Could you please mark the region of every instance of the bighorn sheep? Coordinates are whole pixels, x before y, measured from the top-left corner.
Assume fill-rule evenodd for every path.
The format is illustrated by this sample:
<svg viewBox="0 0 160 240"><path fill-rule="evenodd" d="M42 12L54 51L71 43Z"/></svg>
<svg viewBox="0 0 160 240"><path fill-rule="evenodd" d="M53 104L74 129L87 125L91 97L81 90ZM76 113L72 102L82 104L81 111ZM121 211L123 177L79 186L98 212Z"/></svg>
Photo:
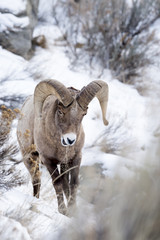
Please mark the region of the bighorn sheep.
<svg viewBox="0 0 160 240"><path fill-rule="evenodd" d="M84 116L87 112L88 105L92 99L96 96L98 99L101 106L103 121L106 126L108 122L105 117L108 99L108 85L103 81L94 81L89 84L80 91L73 88L67 88L61 83L55 80L46 80L40 82L36 87L33 95L28 98L22 107L21 116L18 123L17 136L21 151L24 159L24 163L31 175L33 187L33 195L39 197L41 181L40 182L39 160L46 166L51 176L56 193L58 202L58 209L60 213L67 214L68 210L65 205L63 195L63 191L68 201L68 207L72 206L75 203L76 191L78 183L78 177L81 160L81 152L84 142L84 131L81 123ZM56 166L60 163L60 173Z"/></svg>

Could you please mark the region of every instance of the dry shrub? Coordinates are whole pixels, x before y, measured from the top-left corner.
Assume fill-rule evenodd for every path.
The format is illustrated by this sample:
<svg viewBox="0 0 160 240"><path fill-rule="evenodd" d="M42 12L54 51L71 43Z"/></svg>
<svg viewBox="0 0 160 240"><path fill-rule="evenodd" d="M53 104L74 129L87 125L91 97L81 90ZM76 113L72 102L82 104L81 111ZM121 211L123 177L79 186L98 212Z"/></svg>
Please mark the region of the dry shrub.
<svg viewBox="0 0 160 240"><path fill-rule="evenodd" d="M6 108L10 108L13 109L17 106L19 106L22 101L23 103L25 99L24 95L20 95L12 94L14 95L9 95L1 97L0 100L3 104L6 104L4 105L8 107Z"/></svg>
<svg viewBox="0 0 160 240"><path fill-rule="evenodd" d="M131 6L128 6L128 0L92 0L86 1L82 0L77 3L74 1L64 1L54 1L53 12L53 16L64 37L64 40L68 43L69 51L73 63L88 65L88 64L93 71L98 62L102 72L105 69L111 69L117 78L124 82L128 82L131 78L140 74L139 69L154 62L153 57L160 53L154 51L152 47L157 41L154 34L154 31L149 31L150 27L154 24L156 20L160 18L160 0L151 1L153 0L133 0Z"/></svg>
<svg viewBox="0 0 160 240"><path fill-rule="evenodd" d="M86 147L86 149L89 148L99 147L102 152L109 153L126 157L128 154L128 153L132 151L133 153L133 146L135 145L133 140L130 137L127 130L123 126L124 120L122 117L122 119L110 122L106 129L102 132L102 134L98 136L96 140L92 143L92 145ZM121 137L116 137L119 135Z"/></svg>
<svg viewBox="0 0 160 240"><path fill-rule="evenodd" d="M16 166L19 162L16 159L16 154L18 153L18 149L16 145L11 143L9 143L9 139L13 121L16 117L17 114L19 114L19 110L17 109L12 110L7 108L3 105L1 106L0 125L0 189L9 189L13 187L23 183L22 177L20 175L19 171L16 170Z"/></svg>

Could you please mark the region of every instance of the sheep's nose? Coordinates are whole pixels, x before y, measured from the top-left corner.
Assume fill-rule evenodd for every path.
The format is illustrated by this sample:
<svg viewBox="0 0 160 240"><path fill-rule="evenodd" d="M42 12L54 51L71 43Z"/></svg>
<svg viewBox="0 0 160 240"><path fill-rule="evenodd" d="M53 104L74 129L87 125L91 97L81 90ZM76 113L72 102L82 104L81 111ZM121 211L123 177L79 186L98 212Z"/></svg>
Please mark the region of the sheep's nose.
<svg viewBox="0 0 160 240"><path fill-rule="evenodd" d="M74 145L74 144L76 141L76 134L72 133L68 133L61 136L61 144L64 146L70 146Z"/></svg>

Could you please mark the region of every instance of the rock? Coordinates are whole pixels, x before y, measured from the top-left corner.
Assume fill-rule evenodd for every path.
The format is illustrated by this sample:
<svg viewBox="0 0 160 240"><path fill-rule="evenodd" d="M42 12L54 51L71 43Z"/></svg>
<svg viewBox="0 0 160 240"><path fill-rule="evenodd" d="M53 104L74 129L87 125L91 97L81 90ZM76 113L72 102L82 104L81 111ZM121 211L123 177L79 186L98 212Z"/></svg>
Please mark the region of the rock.
<svg viewBox="0 0 160 240"><path fill-rule="evenodd" d="M46 39L44 35L40 35L36 37L35 36L32 40L32 43L33 48L34 50L35 46L39 46L43 48L46 48Z"/></svg>
<svg viewBox="0 0 160 240"><path fill-rule="evenodd" d="M37 21L37 16L38 10L39 0L14 0L14 5L12 0L4 1L0 2L0 45L4 48L14 53L22 56L26 58L28 58L31 52L32 46L32 33Z"/></svg>

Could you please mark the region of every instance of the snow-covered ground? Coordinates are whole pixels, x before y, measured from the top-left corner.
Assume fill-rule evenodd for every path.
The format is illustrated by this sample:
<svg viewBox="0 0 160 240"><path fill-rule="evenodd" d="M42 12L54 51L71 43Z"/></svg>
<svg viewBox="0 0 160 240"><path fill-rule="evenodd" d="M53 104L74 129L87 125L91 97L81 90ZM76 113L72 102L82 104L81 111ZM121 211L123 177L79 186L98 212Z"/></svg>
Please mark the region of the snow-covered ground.
<svg viewBox="0 0 160 240"><path fill-rule="evenodd" d="M109 87L109 99L107 117L109 124L107 127L103 125L100 108L96 98L90 103L88 113L83 121L86 138L83 154L82 166L92 165L96 163L102 164L103 174L111 178L118 176L125 179L135 176L137 168L143 168L148 169L158 163L153 159L156 159L157 149L160 132L160 111L158 111L160 100L159 96L160 90L160 70L156 67L152 67L144 73L148 89L148 94L145 96L141 95L133 86L124 84L113 78L108 70L100 78L108 83ZM38 81L49 78L60 80L65 85L74 87L80 89L91 81L96 79L88 73L90 72L81 69L71 70L69 60L65 54L65 47L56 45L54 40L61 36L57 27L48 23L41 25L37 25L34 35L44 34L47 40L47 48L43 49L37 46L35 54L29 61L25 60L21 57L0 48L0 91L1 97L13 94L19 95L22 94L26 96L33 93L35 87ZM52 186L50 177L46 170L42 166L42 186L40 199L36 199L32 197L32 187L30 181L25 185L15 188L8 192L4 192L0 198L0 233L4 239L45 239L49 233L53 232L55 239L61 227L72 220L58 213L56 197ZM28 173L22 163L20 167L23 175L29 179ZM8 226L7 237L3 230ZM13 141L17 139L14 132L13 137ZM12 234L15 233L15 238Z"/></svg>

